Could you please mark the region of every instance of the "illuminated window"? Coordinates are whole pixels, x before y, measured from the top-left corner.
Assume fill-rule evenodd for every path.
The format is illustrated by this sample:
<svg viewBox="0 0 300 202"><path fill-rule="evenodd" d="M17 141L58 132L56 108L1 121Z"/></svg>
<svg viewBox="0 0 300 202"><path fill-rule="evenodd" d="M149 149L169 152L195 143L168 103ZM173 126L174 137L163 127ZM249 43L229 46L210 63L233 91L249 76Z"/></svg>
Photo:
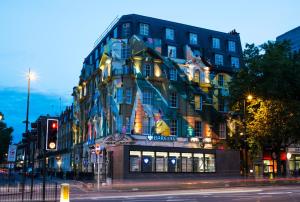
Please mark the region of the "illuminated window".
<svg viewBox="0 0 300 202"><path fill-rule="evenodd" d="M226 124L224 123L220 123L219 126L219 138L222 139L226 139Z"/></svg>
<svg viewBox="0 0 300 202"><path fill-rule="evenodd" d="M177 70L175 69L170 69L170 80L175 81L177 80Z"/></svg>
<svg viewBox="0 0 300 202"><path fill-rule="evenodd" d="M197 34L193 33L189 33L189 38L190 44L192 44L196 45L197 43Z"/></svg>
<svg viewBox="0 0 300 202"><path fill-rule="evenodd" d="M132 90L130 89L126 89L126 104L131 104L132 100Z"/></svg>
<svg viewBox="0 0 300 202"><path fill-rule="evenodd" d="M166 39L169 40L174 40L174 30L169 28L166 28Z"/></svg>
<svg viewBox="0 0 300 202"><path fill-rule="evenodd" d="M198 110L202 110L202 97L199 95L195 95L194 99L195 109Z"/></svg>
<svg viewBox="0 0 300 202"><path fill-rule="evenodd" d="M177 93L175 92L171 92L170 97L170 103L171 107L176 108L177 108Z"/></svg>
<svg viewBox="0 0 300 202"><path fill-rule="evenodd" d="M141 152L139 151L130 151L130 172L140 172L141 170Z"/></svg>
<svg viewBox="0 0 300 202"><path fill-rule="evenodd" d="M97 59L99 55L98 52L98 47L95 51L95 59Z"/></svg>
<svg viewBox="0 0 300 202"><path fill-rule="evenodd" d="M122 44L121 51L121 58L123 59L127 59L130 55L130 46L127 44Z"/></svg>
<svg viewBox="0 0 300 202"><path fill-rule="evenodd" d="M182 153L181 156L182 168L182 172L192 172L193 170L193 162L192 153Z"/></svg>
<svg viewBox="0 0 300 202"><path fill-rule="evenodd" d="M130 35L130 23L125 23L123 24L122 25L122 37L125 38L129 37Z"/></svg>
<svg viewBox="0 0 300 202"><path fill-rule="evenodd" d="M116 27L113 31L113 38L118 38L118 28Z"/></svg>
<svg viewBox="0 0 300 202"><path fill-rule="evenodd" d="M235 41L228 41L228 51L235 52L236 52L236 45Z"/></svg>
<svg viewBox="0 0 300 202"><path fill-rule="evenodd" d="M140 23L140 34L143 35L148 36L149 34L149 25L148 24Z"/></svg>
<svg viewBox="0 0 300 202"><path fill-rule="evenodd" d="M219 54L215 54L215 65L219 65L223 66L223 55Z"/></svg>
<svg viewBox="0 0 300 202"><path fill-rule="evenodd" d="M144 135L148 135L151 134L151 129L150 118L147 116L145 116L143 122L143 133Z"/></svg>
<svg viewBox="0 0 300 202"><path fill-rule="evenodd" d="M177 120L170 120L170 127L171 135L176 136L177 136Z"/></svg>
<svg viewBox="0 0 300 202"><path fill-rule="evenodd" d="M195 121L195 136L198 137L202 137L202 122L200 121Z"/></svg>
<svg viewBox="0 0 300 202"><path fill-rule="evenodd" d="M152 105L152 92L149 90L144 90L143 93L143 104L147 104Z"/></svg>
<svg viewBox="0 0 300 202"><path fill-rule="evenodd" d="M89 58L89 62L91 66L93 63L93 58L92 53Z"/></svg>
<svg viewBox="0 0 300 202"><path fill-rule="evenodd" d="M200 79L200 71L198 70L196 70L194 76L194 82L195 82L199 83Z"/></svg>
<svg viewBox="0 0 300 202"><path fill-rule="evenodd" d="M219 74L218 77L218 85L221 87L225 86L224 85L224 76L221 74Z"/></svg>
<svg viewBox="0 0 300 202"><path fill-rule="evenodd" d="M168 57L172 58L176 58L176 47L174 46L168 46Z"/></svg>
<svg viewBox="0 0 300 202"><path fill-rule="evenodd" d="M239 68L239 58L235 57L231 57L231 66L235 68Z"/></svg>
<svg viewBox="0 0 300 202"><path fill-rule="evenodd" d="M213 154L205 154L205 172L215 172L215 155Z"/></svg>
<svg viewBox="0 0 300 202"><path fill-rule="evenodd" d="M212 44L213 48L218 49L220 49L220 39L218 38L213 38L212 40Z"/></svg>
<svg viewBox="0 0 300 202"><path fill-rule="evenodd" d="M152 76L152 65L149 63L145 63L144 66L143 70L143 74L145 77L149 77Z"/></svg>
<svg viewBox="0 0 300 202"><path fill-rule="evenodd" d="M168 153L166 152L156 152L156 172L167 172L168 170Z"/></svg>
<svg viewBox="0 0 300 202"><path fill-rule="evenodd" d="M204 154L202 153L194 153L194 159L193 157L194 165L193 163L194 168L194 172L204 172Z"/></svg>

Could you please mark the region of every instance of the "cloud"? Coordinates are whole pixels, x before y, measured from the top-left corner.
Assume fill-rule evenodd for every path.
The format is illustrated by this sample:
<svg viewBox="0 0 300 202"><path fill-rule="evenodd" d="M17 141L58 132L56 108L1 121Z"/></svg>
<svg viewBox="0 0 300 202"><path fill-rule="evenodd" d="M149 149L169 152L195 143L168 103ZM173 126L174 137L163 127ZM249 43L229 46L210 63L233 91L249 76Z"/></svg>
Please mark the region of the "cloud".
<svg viewBox="0 0 300 202"><path fill-rule="evenodd" d="M21 123L26 119L26 113L27 93L26 89L20 88L9 87L5 88L1 87L0 90L0 110L5 116L5 121L9 127L11 125L14 129L13 136L13 142L19 142L22 138L22 134L25 130L25 124ZM62 95L53 93L40 92L32 91L30 95L29 120L30 122L34 122L40 115L59 115L60 111L63 110L67 106L71 104L72 98L67 94Z"/></svg>

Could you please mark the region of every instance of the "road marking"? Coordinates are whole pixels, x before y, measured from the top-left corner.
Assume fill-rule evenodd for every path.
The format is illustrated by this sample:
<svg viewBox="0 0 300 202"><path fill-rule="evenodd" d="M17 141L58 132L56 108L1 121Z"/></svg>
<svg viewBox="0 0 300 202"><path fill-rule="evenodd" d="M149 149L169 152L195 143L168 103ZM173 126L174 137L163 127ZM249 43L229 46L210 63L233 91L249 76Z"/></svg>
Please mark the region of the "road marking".
<svg viewBox="0 0 300 202"><path fill-rule="evenodd" d="M260 195L275 195L278 194L276 195L281 194L290 194L294 192L268 192L266 193L257 193Z"/></svg>
<svg viewBox="0 0 300 202"><path fill-rule="evenodd" d="M247 193L252 192L252 193L256 192L260 192L263 190L261 189L256 189L248 190L240 189L238 190L221 190L217 191L211 190L213 191L206 191L196 190L185 192L187 191L181 191L165 193L149 194L134 195L134 196L127 195L113 196L97 196L80 198L76 197L71 199L74 200L84 200L92 198L93 199L117 199L124 198L128 199L133 198L155 197L170 196L178 196L197 195L210 195L215 194L234 193Z"/></svg>

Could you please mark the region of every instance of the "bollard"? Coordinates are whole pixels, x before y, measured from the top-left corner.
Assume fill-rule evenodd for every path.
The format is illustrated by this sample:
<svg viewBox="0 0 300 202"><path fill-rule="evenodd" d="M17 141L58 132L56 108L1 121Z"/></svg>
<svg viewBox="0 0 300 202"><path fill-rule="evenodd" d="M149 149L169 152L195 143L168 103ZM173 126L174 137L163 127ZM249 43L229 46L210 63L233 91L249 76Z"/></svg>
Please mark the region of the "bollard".
<svg viewBox="0 0 300 202"><path fill-rule="evenodd" d="M70 202L69 195L70 187L69 189L69 184L65 183L61 184L61 191L60 202Z"/></svg>

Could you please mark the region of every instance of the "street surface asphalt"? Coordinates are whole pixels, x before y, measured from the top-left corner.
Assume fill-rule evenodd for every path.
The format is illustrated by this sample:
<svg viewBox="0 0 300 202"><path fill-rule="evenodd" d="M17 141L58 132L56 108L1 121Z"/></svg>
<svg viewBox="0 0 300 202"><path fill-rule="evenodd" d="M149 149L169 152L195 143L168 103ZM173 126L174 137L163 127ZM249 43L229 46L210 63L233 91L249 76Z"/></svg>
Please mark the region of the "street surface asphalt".
<svg viewBox="0 0 300 202"><path fill-rule="evenodd" d="M178 190L160 191L133 191L127 192L121 191L109 192L77 193L79 194L73 193L71 195L71 202L83 202L98 201L105 202L103 201L112 202L120 201L131 202L157 202L155 201L164 202L178 202L182 201L193 202L201 201L206 202L227 202L231 201L242 202L300 202L300 185L286 185L284 186L272 186L250 187L221 188L207 189Z"/></svg>

